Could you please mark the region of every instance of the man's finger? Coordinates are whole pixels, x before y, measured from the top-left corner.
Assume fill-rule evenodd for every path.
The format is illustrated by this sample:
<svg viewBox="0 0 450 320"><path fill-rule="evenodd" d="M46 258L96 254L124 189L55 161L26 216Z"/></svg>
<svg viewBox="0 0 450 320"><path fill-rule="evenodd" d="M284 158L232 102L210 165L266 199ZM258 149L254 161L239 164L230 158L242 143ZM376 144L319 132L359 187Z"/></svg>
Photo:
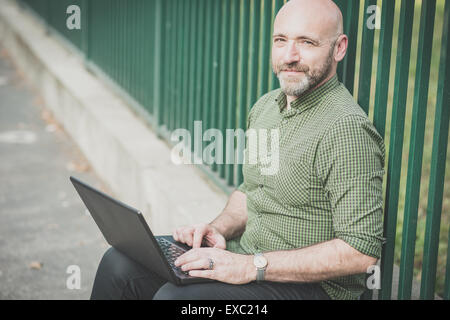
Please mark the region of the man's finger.
<svg viewBox="0 0 450 320"><path fill-rule="evenodd" d="M206 278L211 279L215 279L215 275L214 270L191 270L190 272L189 270L189 275L195 277Z"/></svg>
<svg viewBox="0 0 450 320"><path fill-rule="evenodd" d="M219 241L212 247L215 248L225 250L226 248L226 243L223 241Z"/></svg>
<svg viewBox="0 0 450 320"><path fill-rule="evenodd" d="M205 232L205 228L197 228L194 232L193 240L193 244L192 246L193 248L197 248L201 247L202 240Z"/></svg>
<svg viewBox="0 0 450 320"><path fill-rule="evenodd" d="M192 227L190 228L186 228L180 231L179 234L180 242L188 244L190 247L192 244L192 237L193 229Z"/></svg>
<svg viewBox="0 0 450 320"><path fill-rule="evenodd" d="M174 230L172 235L175 241L179 241L179 238L177 230Z"/></svg>
<svg viewBox="0 0 450 320"><path fill-rule="evenodd" d="M196 270L209 269L209 260L204 258L202 259L196 260L192 262L182 265L181 267L183 271Z"/></svg>
<svg viewBox="0 0 450 320"><path fill-rule="evenodd" d="M180 256L174 262L176 266L180 266L193 261L200 259L200 255L199 251L191 249Z"/></svg>

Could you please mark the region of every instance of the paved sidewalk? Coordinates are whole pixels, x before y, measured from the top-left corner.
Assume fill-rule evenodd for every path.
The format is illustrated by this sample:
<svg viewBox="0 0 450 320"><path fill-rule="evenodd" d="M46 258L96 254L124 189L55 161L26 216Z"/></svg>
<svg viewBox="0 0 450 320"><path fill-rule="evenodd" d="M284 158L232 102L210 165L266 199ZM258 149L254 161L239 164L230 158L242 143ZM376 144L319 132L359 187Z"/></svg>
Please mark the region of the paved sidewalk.
<svg viewBox="0 0 450 320"><path fill-rule="evenodd" d="M16 71L4 48L0 47L0 221L0 299L85 299L89 298L96 269L103 253L108 246L69 181L69 176L74 175L109 193L94 174L74 143L52 118L39 102L39 97ZM80 267L81 289L67 289L67 280L71 275L66 271L71 264Z"/></svg>

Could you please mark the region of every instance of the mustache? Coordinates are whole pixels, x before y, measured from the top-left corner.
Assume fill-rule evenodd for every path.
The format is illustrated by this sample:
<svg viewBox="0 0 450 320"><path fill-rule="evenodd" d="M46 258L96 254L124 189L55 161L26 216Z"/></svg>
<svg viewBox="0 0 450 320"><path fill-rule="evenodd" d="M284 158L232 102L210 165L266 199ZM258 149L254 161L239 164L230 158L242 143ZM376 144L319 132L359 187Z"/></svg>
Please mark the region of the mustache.
<svg viewBox="0 0 450 320"><path fill-rule="evenodd" d="M284 64L278 65L277 70L278 68L278 72L287 71L305 72L305 73L309 71L311 69L306 65L301 64L295 63L297 64Z"/></svg>

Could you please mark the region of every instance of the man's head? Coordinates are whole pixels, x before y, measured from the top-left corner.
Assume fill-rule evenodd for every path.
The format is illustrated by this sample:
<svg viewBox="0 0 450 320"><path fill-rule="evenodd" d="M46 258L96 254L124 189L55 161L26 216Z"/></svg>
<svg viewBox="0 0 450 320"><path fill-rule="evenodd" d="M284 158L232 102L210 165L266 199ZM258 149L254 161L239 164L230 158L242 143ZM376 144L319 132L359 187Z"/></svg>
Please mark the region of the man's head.
<svg viewBox="0 0 450 320"><path fill-rule="evenodd" d="M291 0L284 5L277 14L274 24L274 28L272 48L272 67L280 82L281 87L284 93L289 96L298 97L306 91L322 84L336 74L337 64L345 57L348 41L347 36L343 35L343 22L342 13L332 0Z"/></svg>

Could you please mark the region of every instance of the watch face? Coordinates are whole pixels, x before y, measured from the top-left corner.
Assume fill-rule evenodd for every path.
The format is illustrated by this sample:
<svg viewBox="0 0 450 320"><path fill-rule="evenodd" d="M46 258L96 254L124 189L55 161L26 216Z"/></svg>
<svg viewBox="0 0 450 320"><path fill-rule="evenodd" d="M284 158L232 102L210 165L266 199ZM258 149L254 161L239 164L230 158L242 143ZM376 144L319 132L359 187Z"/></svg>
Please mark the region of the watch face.
<svg viewBox="0 0 450 320"><path fill-rule="evenodd" d="M257 268L262 268L266 267L267 263L267 261L265 257L263 256L258 256L254 257L254 263Z"/></svg>

